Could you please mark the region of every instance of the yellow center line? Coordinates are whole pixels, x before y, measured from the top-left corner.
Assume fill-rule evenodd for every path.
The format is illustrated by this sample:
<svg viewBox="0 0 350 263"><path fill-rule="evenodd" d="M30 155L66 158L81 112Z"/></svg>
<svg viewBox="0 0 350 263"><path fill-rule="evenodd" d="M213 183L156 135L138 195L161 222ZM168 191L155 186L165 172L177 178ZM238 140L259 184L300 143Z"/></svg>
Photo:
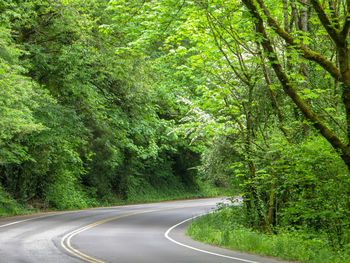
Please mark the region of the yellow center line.
<svg viewBox="0 0 350 263"><path fill-rule="evenodd" d="M105 261L95 258L92 257L84 253L73 247L71 243L71 239L76 235L81 233L82 232L105 223L119 219L135 215L149 213L170 210L183 208L194 207L200 206L198 205L193 205L191 206L186 206L170 208L159 209L153 210L149 210L131 213L101 220L90 224L73 231L65 235L61 240L61 246L69 253L74 256L83 260L84 261L94 263L106 263Z"/></svg>

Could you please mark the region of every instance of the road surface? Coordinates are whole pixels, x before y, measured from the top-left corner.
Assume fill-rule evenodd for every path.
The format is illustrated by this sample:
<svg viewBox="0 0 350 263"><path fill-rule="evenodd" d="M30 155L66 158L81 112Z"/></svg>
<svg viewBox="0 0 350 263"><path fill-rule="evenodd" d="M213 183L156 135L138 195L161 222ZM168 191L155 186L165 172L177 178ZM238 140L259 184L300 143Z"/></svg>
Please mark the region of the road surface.
<svg viewBox="0 0 350 263"><path fill-rule="evenodd" d="M200 263L276 263L280 261L264 257L240 253L203 244L192 240L184 234L187 226L192 217L212 211L221 199L204 199L121 206L55 213L49 213L0 219L0 263L67 263L74 262L79 263L86 262L101 263L105 262L126 263Z"/></svg>

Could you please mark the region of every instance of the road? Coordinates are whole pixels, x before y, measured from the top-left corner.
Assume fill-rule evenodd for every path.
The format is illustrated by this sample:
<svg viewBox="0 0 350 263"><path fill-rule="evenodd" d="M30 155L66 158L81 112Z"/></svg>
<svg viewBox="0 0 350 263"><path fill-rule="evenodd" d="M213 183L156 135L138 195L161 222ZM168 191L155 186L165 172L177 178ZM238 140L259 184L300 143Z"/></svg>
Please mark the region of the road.
<svg viewBox="0 0 350 263"><path fill-rule="evenodd" d="M174 262L199 263L276 263L280 261L264 257L240 253L203 244L192 240L184 234L189 221L183 221L204 213L210 212L221 199L207 199L165 202L91 209L75 211L52 213L6 218L0 220L0 263L24 263L28 262L43 263L89 262L98 263L106 262L125 263L170 263Z"/></svg>

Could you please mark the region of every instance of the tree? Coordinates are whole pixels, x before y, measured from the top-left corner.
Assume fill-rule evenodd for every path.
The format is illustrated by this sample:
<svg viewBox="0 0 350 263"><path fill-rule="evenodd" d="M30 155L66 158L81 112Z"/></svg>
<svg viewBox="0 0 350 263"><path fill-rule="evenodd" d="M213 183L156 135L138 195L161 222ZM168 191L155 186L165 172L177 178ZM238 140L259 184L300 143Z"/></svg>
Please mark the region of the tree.
<svg viewBox="0 0 350 263"><path fill-rule="evenodd" d="M323 7L318 0L311 0L311 4L317 15L317 21L314 23L320 23L326 31L326 36L330 38L335 46L337 56L339 60L337 65L326 57L311 49L301 41L297 39L283 29L272 15L264 1L260 0L256 2L249 0L241 0L245 5L254 19L254 26L260 41L275 73L279 80L285 93L289 96L301 111L312 124L331 144L335 149L340 151L342 158L348 167L350 167L350 149L348 144L350 121L350 82L349 59L348 37L350 25L349 20L349 15L350 5L348 2L343 6L341 2L333 3L342 9L343 15L337 15L334 9L335 6L330 2L328 7ZM307 61L311 61L316 63L329 73L334 80L341 82L342 90L341 94L342 102L345 108L347 132L346 137L346 142L324 123L318 115L306 102L298 93L297 89L286 72L279 61L279 54L273 47L270 36L267 34L266 24L280 37L281 37L290 48L300 53L300 56Z"/></svg>
<svg viewBox="0 0 350 263"><path fill-rule="evenodd" d="M167 136L173 124L168 115L168 109L159 106L160 102L152 85L153 79L146 56L140 52L128 53L123 51L130 36L123 33L128 27L115 29L112 35L104 25L113 22L112 12L105 10L109 1L53 1L37 0L33 1L0 1L0 15L5 21L1 38L1 67L5 71L0 80L3 85L3 124L0 129L2 147L0 154L2 159L0 181L4 188L18 200L62 208L83 207L101 202L113 202L118 199L141 200L146 197L160 195L172 195L171 186L175 188L173 195L179 195L191 190L197 190L193 172L179 166L189 167L191 159L179 157L184 154L198 160L199 156L186 146L174 135Z"/></svg>

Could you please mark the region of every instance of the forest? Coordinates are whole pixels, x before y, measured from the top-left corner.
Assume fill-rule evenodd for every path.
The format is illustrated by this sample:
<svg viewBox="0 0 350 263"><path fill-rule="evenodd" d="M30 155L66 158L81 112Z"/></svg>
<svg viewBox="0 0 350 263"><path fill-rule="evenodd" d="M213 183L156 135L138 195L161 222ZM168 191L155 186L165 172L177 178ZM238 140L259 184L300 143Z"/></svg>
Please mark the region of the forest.
<svg viewBox="0 0 350 263"><path fill-rule="evenodd" d="M226 246L238 229L246 239L253 234L266 237L282 236L289 244L285 246L294 256L284 258L306 262L350 262L350 66L349 62L350 0L75 0L0 0L0 216L22 213L35 209L74 209L128 202L135 202L220 195L243 196L242 206L222 206L217 213L206 218L204 224L192 224L192 235L203 233L203 240ZM282 240L278 241L273 252L256 251L282 257L286 254ZM207 225L213 226L209 231L202 228ZM234 247L243 250L254 250L249 248Z"/></svg>

